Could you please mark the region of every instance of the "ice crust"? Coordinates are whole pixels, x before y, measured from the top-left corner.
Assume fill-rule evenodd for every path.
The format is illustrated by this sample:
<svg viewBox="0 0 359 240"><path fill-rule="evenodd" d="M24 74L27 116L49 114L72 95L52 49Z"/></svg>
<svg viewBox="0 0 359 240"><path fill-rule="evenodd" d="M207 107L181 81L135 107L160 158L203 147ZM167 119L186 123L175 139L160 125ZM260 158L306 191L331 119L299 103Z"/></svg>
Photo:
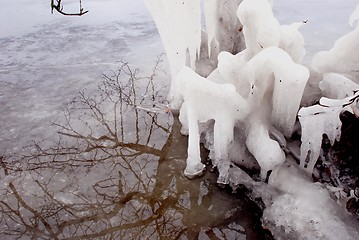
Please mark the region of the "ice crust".
<svg viewBox="0 0 359 240"><path fill-rule="evenodd" d="M264 210L263 217L265 224L269 224L269 226L274 233L285 231L287 237L282 239L321 239L325 240L348 239L358 239L359 235L352 222L343 211L330 196L325 188L319 184L312 183L310 179L302 173L298 166L287 162L272 172L268 184L281 192L272 199L272 204ZM274 226L270 223L275 222Z"/></svg>
<svg viewBox="0 0 359 240"><path fill-rule="evenodd" d="M333 144L335 140L340 140L341 123L339 115L342 110L342 106L329 107L331 108L318 105L314 105L314 106L303 108L299 111L299 120L301 124L302 128L302 133L301 142L302 140L300 159L300 166L306 169L308 173L312 173L315 164L320 154L322 141L322 135L325 134L328 136L332 144ZM308 163L306 163L308 155L309 155Z"/></svg>

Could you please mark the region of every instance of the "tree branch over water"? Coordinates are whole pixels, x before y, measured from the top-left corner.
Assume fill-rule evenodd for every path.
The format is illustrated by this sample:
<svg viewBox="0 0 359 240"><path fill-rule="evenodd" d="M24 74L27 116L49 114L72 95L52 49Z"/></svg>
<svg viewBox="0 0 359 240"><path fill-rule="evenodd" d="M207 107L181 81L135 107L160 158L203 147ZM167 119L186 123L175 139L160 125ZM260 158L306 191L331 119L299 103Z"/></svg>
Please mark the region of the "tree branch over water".
<svg viewBox="0 0 359 240"><path fill-rule="evenodd" d="M79 12L75 13L70 13L66 12L63 10L64 8L61 2L63 0L51 0L51 12L53 13L55 9L58 13L59 13L66 16L81 16L90 11L88 10L84 10L82 6L82 2L83 1L79 0Z"/></svg>

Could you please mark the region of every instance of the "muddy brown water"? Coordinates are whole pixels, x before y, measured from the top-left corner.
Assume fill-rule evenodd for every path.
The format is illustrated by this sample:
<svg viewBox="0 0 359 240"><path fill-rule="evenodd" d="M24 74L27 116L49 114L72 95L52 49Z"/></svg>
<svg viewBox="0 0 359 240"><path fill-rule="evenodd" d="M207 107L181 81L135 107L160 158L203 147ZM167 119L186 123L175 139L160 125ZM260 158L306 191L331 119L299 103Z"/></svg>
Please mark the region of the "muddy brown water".
<svg viewBox="0 0 359 240"><path fill-rule="evenodd" d="M228 189L216 186L216 173L207 170L203 176L190 180L183 176L187 152L187 137L180 134L181 123L171 113L157 106L153 101L162 97L151 82L140 82L132 72L128 72L129 82L123 83L116 78L105 78L104 83L93 93L80 92L67 107L61 119L52 127L57 128L58 136L47 143L32 143L20 154L1 157L0 184L0 239L272 239L270 233L261 227L261 209L241 191L234 194Z"/></svg>

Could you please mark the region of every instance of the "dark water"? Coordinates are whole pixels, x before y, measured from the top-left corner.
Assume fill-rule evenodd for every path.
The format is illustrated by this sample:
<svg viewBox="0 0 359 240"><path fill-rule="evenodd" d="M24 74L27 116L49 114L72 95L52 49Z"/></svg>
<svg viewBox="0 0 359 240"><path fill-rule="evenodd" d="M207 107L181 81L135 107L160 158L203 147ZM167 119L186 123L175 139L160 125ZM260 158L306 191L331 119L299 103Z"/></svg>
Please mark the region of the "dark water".
<svg viewBox="0 0 359 240"><path fill-rule="evenodd" d="M202 177L190 180L184 177L183 172L186 157L187 137L180 135L180 123L164 106L164 89L159 88L155 81L158 74L156 67L151 77L138 77L138 70L132 70L124 62L120 69L111 76L105 76L103 81L95 91L82 91L69 104L53 126L59 134L50 142L33 142L20 154L1 157L0 184L0 239L271 239L271 235L260 226L261 209L242 192L233 193L216 185L216 174L207 170ZM202 158L206 158L204 150Z"/></svg>

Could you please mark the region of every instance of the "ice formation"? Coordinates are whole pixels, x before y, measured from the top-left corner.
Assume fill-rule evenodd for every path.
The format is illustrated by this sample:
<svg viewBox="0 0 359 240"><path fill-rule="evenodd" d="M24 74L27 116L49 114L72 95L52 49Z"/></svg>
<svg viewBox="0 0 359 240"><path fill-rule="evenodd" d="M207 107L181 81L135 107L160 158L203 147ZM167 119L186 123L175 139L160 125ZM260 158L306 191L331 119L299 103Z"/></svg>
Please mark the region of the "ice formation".
<svg viewBox="0 0 359 240"><path fill-rule="evenodd" d="M279 168L273 171L269 179L269 184L279 190L280 194L275 197L269 207L264 210L263 217L264 221L275 235L284 231L287 235L287 239L324 239L328 240L347 239L358 239L359 235L353 223L343 211L329 195L327 190L318 184L312 183L310 179L303 175L298 167L291 163L285 163Z"/></svg>
<svg viewBox="0 0 359 240"><path fill-rule="evenodd" d="M172 73L171 91L176 95L176 105L181 106L180 119L184 127L189 129L189 141L187 167L184 173L189 176L200 174L204 166L200 163L198 122L215 121L212 160L213 164L218 166L220 174L218 181L227 184L229 163L228 152L229 145L233 142L233 130L236 122L248 117L248 123L243 124L248 138L247 147L261 166L263 179L269 169L271 170L284 161L284 154L280 147L286 144L283 135L287 137L291 136L303 92L310 73L307 68L299 64L304 53L303 38L298 30L302 23L297 23L281 27L272 12L272 3L267 0L250 0L226 2L210 1L204 2L204 14L206 22L207 38L207 47L212 58L219 50L217 68L205 79L195 72L203 72L191 63L194 58L195 48L197 52L196 60L200 61L198 54L199 34L194 35L193 41L187 36L194 32L200 32L198 27L200 6L188 5L186 1L162 1L146 0L161 34L169 60ZM273 157L264 157L261 146L273 146ZM281 144L271 139L269 129L279 128L278 134ZM243 41L239 34L234 34L240 32L243 24L243 36L245 44L245 49L237 54L241 47L232 44ZM182 4L187 6L180 6L180 14L170 15L170 11ZM179 16L189 7L193 10L187 13L185 22ZM257 122L261 126L260 131L254 127L253 122ZM260 133L263 137L256 141L255 136ZM174 53L177 49L181 49L179 56ZM240 115L233 113L239 109ZM191 65L185 62L189 58ZM227 96L228 90L233 95ZM185 39L177 36L182 34ZM192 27L190 20L195 23Z"/></svg>
<svg viewBox="0 0 359 240"><path fill-rule="evenodd" d="M184 66L189 65L194 68L197 57L200 51L201 39L201 17L200 0L145 0L145 3L151 14L154 20L161 37L169 62L171 73L172 81L175 81L178 73ZM172 83L170 93L170 98L172 98L174 106L178 106L178 94L175 88L175 83Z"/></svg>
<svg viewBox="0 0 359 240"><path fill-rule="evenodd" d="M250 83L248 86L255 86L258 88L257 99L259 105L270 104L271 112L271 122L282 131L285 136L290 137L292 133L297 113L305 86L309 77L309 70L305 67L299 64L294 63L291 57L282 49L275 47L268 47L257 54L245 65L240 73L240 78L245 79Z"/></svg>
<svg viewBox="0 0 359 240"><path fill-rule="evenodd" d="M319 83L319 87L324 97L320 99L320 104L301 109L298 115L302 128L300 166L306 169L308 173L311 173L318 158L321 150L322 135L326 134L332 144L340 139L341 128L340 113L346 110L351 112L359 116L358 102L359 78L357 70L359 67L359 58L357 54L353 54L353 49L359 48L359 24L355 30L345 35L336 41L332 49L315 54L312 61L312 66L315 71L323 75L323 79ZM349 18L349 25L353 26L354 22L359 19L359 4Z"/></svg>
<svg viewBox="0 0 359 240"><path fill-rule="evenodd" d="M307 169L308 173L312 173L315 164L320 154L322 141L322 135L327 134L332 144L333 144L335 140L340 140L341 123L339 115L342 110L342 106L325 107L327 106L314 105L314 106L303 108L299 111L299 120L301 124L302 128L302 135L301 139L302 143L301 147L300 164L301 167ZM309 161L307 159L309 154Z"/></svg>
<svg viewBox="0 0 359 240"><path fill-rule="evenodd" d="M298 30L306 21L281 26L273 15L272 8L272 1L265 0L221 1L209 0L203 1L203 14L205 18L205 28L201 28L201 12L200 1L154 0L145 0L160 32L170 64L172 75L171 92L176 94L177 106L180 110L180 120L183 126L183 132L189 134L187 165L184 172L186 176L191 177L202 174L205 165L200 160L200 140L210 151L210 157L213 165L217 166L219 173L218 182L231 185L242 184L255 188L264 185L255 183L232 159L230 152L231 147L242 148L231 152L243 154L244 150L252 155L260 167L262 180L266 179L269 171L274 171L269 179L269 185L280 191L280 195L268 194L274 197L264 216L278 226L283 226L287 231L305 232L305 239L317 238L322 239L340 239L341 237L356 238L340 219L329 214L337 208L325 190L306 179L306 175L299 174L299 168L311 174L321 151L322 135L326 134L332 144L340 139L341 128L340 113L346 109L359 116L359 103L358 81L359 57L351 51L358 48L359 25L355 30L339 39L330 51L320 52L314 56L311 65L316 75L323 77L318 86L323 96L317 105L300 108L304 91L310 75L309 69L301 64L305 52L303 35ZM290 139L298 116L301 127L300 165L296 167L288 163L288 157L283 150L286 146L286 139ZM349 18L352 25L359 17L359 6ZM261 189L253 191L260 195ZM317 211L327 207L327 211Z"/></svg>
<svg viewBox="0 0 359 240"><path fill-rule="evenodd" d="M347 97L352 96L359 90L359 85L353 82L353 81L346 77L340 74L334 73L328 73L324 74L323 79L319 84L319 88L320 88L323 94L323 96L328 98L335 99L342 99Z"/></svg>
<svg viewBox="0 0 359 240"><path fill-rule="evenodd" d="M233 85L229 84L218 84L210 81L200 76L191 69L185 66L178 75L179 91L183 97L184 101L180 113L180 120L184 128L188 128L189 136L187 164L185 175L190 176L196 175L203 171L204 166L201 162L200 155L200 135L198 123L207 121L213 119L215 120L214 129L214 156L213 163L222 169L218 181L222 183L228 183L228 174L224 174L228 171L230 164L228 160L228 148L233 139L233 130L236 121L244 119L248 114L248 104L245 99L240 96Z"/></svg>
<svg viewBox="0 0 359 240"><path fill-rule="evenodd" d="M277 141L270 139L269 134L268 127L264 126L261 122L255 121L251 126L248 131L249 132L247 137L246 144L249 150L258 162L261 168L261 178L266 179L268 171L274 169L284 163L285 159L285 155L279 145Z"/></svg>
<svg viewBox="0 0 359 240"><path fill-rule="evenodd" d="M236 10L238 6L242 0L238 0L228 1L223 2L215 0L207 0L202 4L204 4L205 26L206 24L208 50L210 57L217 57L218 53L222 51L227 51L232 53L236 53L242 50L242 35L241 31L242 26L239 20L236 15Z"/></svg>
<svg viewBox="0 0 359 240"><path fill-rule="evenodd" d="M272 7L268 0L243 0L238 9L237 14L240 21L243 25L243 32L245 40L246 48L246 58L249 59L259 52L263 49L270 46L279 46L280 38L280 32L279 23L275 17L273 16Z"/></svg>
<svg viewBox="0 0 359 240"><path fill-rule="evenodd" d="M346 110L351 112L358 116L358 95L359 86L349 79L339 74L329 73L324 75L323 80L318 84L325 97L321 98L319 104L313 106L301 108L298 114L302 129L302 133L301 140L302 142L300 160L300 166L306 169L308 173L312 173L315 164L320 154L322 139L322 135L326 134L329 139L331 144L333 145L335 141L340 141L341 127L340 113Z"/></svg>
<svg viewBox="0 0 359 240"><path fill-rule="evenodd" d="M312 68L317 72L322 74L332 72L338 73L345 74L349 76L357 83L359 82L359 76L358 72L359 66L359 54L353 54L353 49L359 49L359 24L353 31L352 31L338 39L331 50L319 52L315 54L312 60ZM350 17L349 24L352 25L359 19L359 4L356 9Z"/></svg>
<svg viewBox="0 0 359 240"><path fill-rule="evenodd" d="M297 63L301 63L306 51L304 47L304 40L303 35L299 32L299 28L303 26L304 25L306 21L302 21L304 22L299 22L288 25L281 25L280 28L280 40L279 47L283 49L285 51L292 57L293 61Z"/></svg>

